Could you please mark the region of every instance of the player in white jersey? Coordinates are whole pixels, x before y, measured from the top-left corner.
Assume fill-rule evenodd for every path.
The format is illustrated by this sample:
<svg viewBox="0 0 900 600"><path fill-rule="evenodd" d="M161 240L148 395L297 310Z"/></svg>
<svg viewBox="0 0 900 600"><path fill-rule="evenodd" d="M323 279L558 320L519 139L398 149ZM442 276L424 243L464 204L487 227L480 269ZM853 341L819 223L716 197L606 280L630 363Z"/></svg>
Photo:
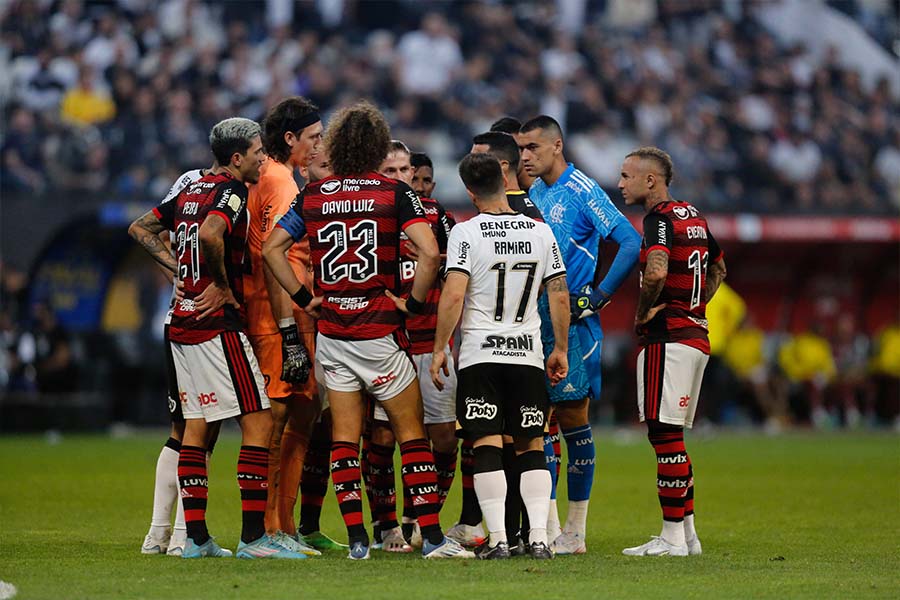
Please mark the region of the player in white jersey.
<svg viewBox="0 0 900 600"><path fill-rule="evenodd" d="M532 526L529 537L533 558L551 558L546 527L551 488L550 474L545 465L542 439L549 402L544 382L544 358L536 300L542 285L547 289L553 326L556 334L554 347L546 361L546 373L552 384L562 380L568 372L567 349L570 312L565 268L555 237L548 226L509 209L500 162L490 154L469 154L459 165L460 176L480 214L450 230L447 255L446 278L440 302L430 374L438 390L444 386L441 372L448 373L448 359L445 348L462 313L457 400L457 414L463 437L474 440L475 462L474 484L490 538L475 551L481 559L510 558L505 521L506 476L503 470L502 435L512 436L518 461L521 494Z"/></svg>
<svg viewBox="0 0 900 600"><path fill-rule="evenodd" d="M185 424L175 372L168 332L177 291L177 283L173 283L172 298L164 323L164 341L166 357L166 370L168 405L171 418L171 428L170 435L159 455L156 466L152 515L150 528L141 547L142 554L166 554L174 556L181 556L186 539L186 526L178 487L177 466ZM195 169L187 171L177 178L159 205L163 205L174 200L186 187L194 183L217 166L214 162L210 169ZM140 235L155 235L142 230L136 220L129 229L129 233L137 240ZM159 236L161 245L167 242L170 249L174 232L165 232ZM207 447L210 453L218 432L218 426L211 432L210 443ZM176 515L173 532L171 524L172 509L177 500ZM163 268L166 277L171 277L171 273Z"/></svg>

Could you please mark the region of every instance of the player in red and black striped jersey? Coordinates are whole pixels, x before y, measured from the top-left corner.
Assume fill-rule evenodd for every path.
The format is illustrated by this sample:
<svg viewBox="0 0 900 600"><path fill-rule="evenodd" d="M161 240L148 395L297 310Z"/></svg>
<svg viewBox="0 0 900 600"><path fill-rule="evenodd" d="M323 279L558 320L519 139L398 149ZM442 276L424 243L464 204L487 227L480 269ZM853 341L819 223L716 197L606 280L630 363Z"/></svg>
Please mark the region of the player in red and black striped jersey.
<svg viewBox="0 0 900 600"><path fill-rule="evenodd" d="M187 530L187 539L182 557L228 556L232 553L219 547L207 529L205 517L208 493L206 454L207 424L236 416L242 429L242 444L238 461L238 483L241 491L243 524L237 556L248 558L304 558L265 534L263 518L267 497L268 445L272 422L262 375L244 332L243 315L240 311L243 261L247 222L246 208L247 184L257 182L264 158L259 125L250 119L232 118L216 124L210 135L210 146L220 168L187 187L174 201L153 210L154 229L167 229L176 233L176 257L159 252L151 240L140 239L157 261L173 271L183 284L183 297L177 300L169 333L186 424L178 467L178 472Z"/></svg>
<svg viewBox="0 0 900 600"><path fill-rule="evenodd" d="M638 407L641 420L647 422L649 439L657 456L657 489L663 516L662 532L648 543L623 550L626 555L645 556L701 554L702 550L694 524L693 470L684 443L683 428L692 426L704 370L710 355L705 308L726 275L723 254L701 213L690 203L673 200L667 191L674 172L668 153L653 147L643 147L629 154L623 164L618 186L627 204L639 204L646 210L641 256L641 288L635 323L641 347L637 367Z"/></svg>
<svg viewBox="0 0 900 600"><path fill-rule="evenodd" d="M423 537L423 555L427 558L464 557L473 556L443 534L439 526L437 483L433 457L425 435L419 387L403 328L403 313L421 314L427 292L437 276L439 257L438 246L418 197L408 185L383 176L377 172L390 147L390 132L384 117L373 105L363 102L335 114L326 134L326 150L331 159L334 176L308 186L263 246L264 259L278 281L302 308L321 304L316 359L323 368L333 418L332 479L351 545L349 559L369 558L369 538L363 523L359 457L359 445L365 409L361 392L368 391L385 409L401 448L404 481L411 490ZM325 296L315 301L310 291L297 280L284 254L291 244L308 235L316 281ZM420 251L411 294L400 299L400 232L404 232Z"/></svg>

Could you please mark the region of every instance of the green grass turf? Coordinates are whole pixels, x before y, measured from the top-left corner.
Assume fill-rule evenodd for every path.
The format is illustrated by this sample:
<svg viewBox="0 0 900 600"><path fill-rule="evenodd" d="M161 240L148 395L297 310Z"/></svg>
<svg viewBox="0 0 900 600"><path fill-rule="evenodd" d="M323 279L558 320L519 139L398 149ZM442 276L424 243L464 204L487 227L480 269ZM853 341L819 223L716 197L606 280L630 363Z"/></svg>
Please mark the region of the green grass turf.
<svg viewBox="0 0 900 600"><path fill-rule="evenodd" d="M659 530L660 514L655 494L653 453L638 430L626 434L598 430L598 468L589 520L588 555L539 562L523 558L504 562L424 561L417 555L389 556L377 551L367 563L350 563L341 552L305 561L182 560L163 556L141 556L138 551L149 523L155 463L164 434L142 433L132 438L115 440L102 436L65 436L60 443L48 444L44 437L8 436L0 440L0 579L17 585L20 598L380 598L585 598L608 597L703 598L900 597L900 475L897 436L888 434L830 435L796 434L774 438L748 433L720 432L713 436L689 436L688 444L697 475L697 523L705 554L699 557L650 559L621 556L621 548L643 542ZM234 476L238 439L235 433L224 434L212 462L209 527L223 545L235 549L239 533L239 497ZM323 522L325 531L343 539L343 528L332 494L328 495ZM442 521L449 528L458 513L459 489L455 486Z"/></svg>

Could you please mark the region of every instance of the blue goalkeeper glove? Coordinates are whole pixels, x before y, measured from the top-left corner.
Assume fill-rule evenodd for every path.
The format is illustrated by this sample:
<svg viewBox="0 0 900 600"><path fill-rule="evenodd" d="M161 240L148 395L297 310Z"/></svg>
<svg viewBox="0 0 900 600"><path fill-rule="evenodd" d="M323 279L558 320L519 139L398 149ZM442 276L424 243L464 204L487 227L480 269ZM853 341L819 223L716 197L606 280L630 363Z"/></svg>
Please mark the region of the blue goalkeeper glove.
<svg viewBox="0 0 900 600"><path fill-rule="evenodd" d="M574 323L597 313L610 302L610 297L599 288L592 291L589 286L584 286L579 293L574 294L570 294L571 323Z"/></svg>
<svg viewBox="0 0 900 600"><path fill-rule="evenodd" d="M279 328L282 338L282 354L283 362L281 379L288 383L305 383L309 378L311 367L311 360L306 348L302 343L296 323L285 319L279 323Z"/></svg>

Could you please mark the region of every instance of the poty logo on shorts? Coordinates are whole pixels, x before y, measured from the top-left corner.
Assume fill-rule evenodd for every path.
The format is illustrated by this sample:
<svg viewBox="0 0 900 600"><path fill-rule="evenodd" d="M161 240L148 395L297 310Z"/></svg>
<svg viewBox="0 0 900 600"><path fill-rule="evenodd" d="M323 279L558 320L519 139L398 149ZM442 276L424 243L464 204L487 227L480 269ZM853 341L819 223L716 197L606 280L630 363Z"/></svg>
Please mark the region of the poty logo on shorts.
<svg viewBox="0 0 900 600"><path fill-rule="evenodd" d="M483 419L490 420L495 418L497 413L497 407L486 402L483 397L477 398L466 397L465 401L466 409L466 419Z"/></svg>
<svg viewBox="0 0 900 600"><path fill-rule="evenodd" d="M377 387L388 383L396 379L396 376L392 370L386 375L381 375L372 380L372 384Z"/></svg>
<svg viewBox="0 0 900 600"><path fill-rule="evenodd" d="M335 193L340 190L342 185L340 180L334 180L323 183L320 188L323 194L330 195Z"/></svg>
<svg viewBox="0 0 900 600"><path fill-rule="evenodd" d="M520 409L522 416L521 427L525 428L533 426L543 426L544 420L544 416L543 412L533 405L529 407L521 407Z"/></svg>

